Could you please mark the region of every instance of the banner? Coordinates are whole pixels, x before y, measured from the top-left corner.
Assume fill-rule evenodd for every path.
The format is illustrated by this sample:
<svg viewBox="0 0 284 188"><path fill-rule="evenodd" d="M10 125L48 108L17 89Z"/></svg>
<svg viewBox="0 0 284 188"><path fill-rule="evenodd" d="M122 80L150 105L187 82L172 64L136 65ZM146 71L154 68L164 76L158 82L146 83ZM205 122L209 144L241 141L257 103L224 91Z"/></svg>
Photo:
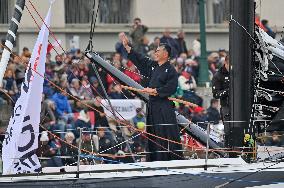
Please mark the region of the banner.
<svg viewBox="0 0 284 188"><path fill-rule="evenodd" d="M45 65L49 31L47 27L43 24L40 31L30 59L28 67L25 74L25 80L21 87L21 94L15 105L5 136L2 152L3 168L3 174L33 173L41 171L41 166L37 156L36 155L36 151L38 147L38 141L41 105L44 79L32 70L36 70L39 74L43 76L45 72ZM51 7L50 6L45 21L46 25L49 26L50 22Z"/></svg>
<svg viewBox="0 0 284 188"><path fill-rule="evenodd" d="M123 119L130 120L134 117L136 116L136 109L142 107L142 101L137 99L112 99L110 100L115 112L116 112L116 116L120 119ZM102 100L102 105L104 109L105 114L109 117L115 118L114 117L111 110L111 109L107 100Z"/></svg>

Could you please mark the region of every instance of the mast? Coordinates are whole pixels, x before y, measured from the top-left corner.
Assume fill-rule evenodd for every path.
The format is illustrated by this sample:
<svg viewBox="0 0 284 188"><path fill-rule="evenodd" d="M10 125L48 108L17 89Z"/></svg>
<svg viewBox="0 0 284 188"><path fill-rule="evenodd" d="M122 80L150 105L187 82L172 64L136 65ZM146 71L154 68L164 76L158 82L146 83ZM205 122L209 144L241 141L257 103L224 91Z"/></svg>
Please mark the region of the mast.
<svg viewBox="0 0 284 188"><path fill-rule="evenodd" d="M16 36L21 19L25 4L25 0L17 0L16 4L15 5L13 17L12 16L11 20L8 32L7 32L5 44L6 48L4 48L4 52L3 50L0 66L0 87L2 86L2 82L4 74L6 70L7 65L10 57L13 46L16 40Z"/></svg>
<svg viewBox="0 0 284 188"><path fill-rule="evenodd" d="M231 12L230 35L230 106L230 111L232 123L230 123L230 132L228 133L229 139L228 143L229 147L243 147L244 133L250 133L250 123L252 111L253 95L253 53L252 49L254 40L250 37L254 37L254 0L231 0Z"/></svg>

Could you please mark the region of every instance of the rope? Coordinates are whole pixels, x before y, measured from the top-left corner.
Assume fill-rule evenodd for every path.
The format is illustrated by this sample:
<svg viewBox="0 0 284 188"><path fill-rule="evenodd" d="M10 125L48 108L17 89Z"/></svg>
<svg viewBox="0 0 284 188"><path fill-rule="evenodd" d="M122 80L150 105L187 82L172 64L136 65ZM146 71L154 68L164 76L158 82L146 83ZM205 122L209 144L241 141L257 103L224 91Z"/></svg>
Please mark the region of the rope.
<svg viewBox="0 0 284 188"><path fill-rule="evenodd" d="M184 104L194 108L198 107L199 106L195 104L190 102L175 98L171 97L168 97L169 100L172 101ZM158 95L154 93L149 93L143 90L144 89L139 89L127 86L121 85L122 88L133 91L137 92L144 93L154 96Z"/></svg>
<svg viewBox="0 0 284 188"><path fill-rule="evenodd" d="M40 76L42 77L50 83L55 87L61 91L61 92L65 93L75 100L84 105L100 113L101 113L101 112L95 109L89 105L84 103L83 103L75 97L72 95L71 95L65 91L61 88L59 87L55 84L43 76L41 75L36 71L32 69L35 72ZM33 8L41 19L50 32L52 34L54 38L60 46L64 52L65 53L66 53L62 46L59 43L53 33L50 29L46 24L36 9L30 1L29 1ZM130 126L130 128L135 129L132 125L128 125L121 122L115 119L113 119L117 122L121 124L123 124L127 126L128 127ZM163 149L167 149L165 148L151 139L147 137L145 137L157 145L163 148ZM29 12L30 14L34 20L36 22L30 11ZM138 129L136 129L136 131L141 131ZM11 52L13 55L18 56L16 55ZM21 59L19 56L18 57ZM175 154L174 152L173 154Z"/></svg>

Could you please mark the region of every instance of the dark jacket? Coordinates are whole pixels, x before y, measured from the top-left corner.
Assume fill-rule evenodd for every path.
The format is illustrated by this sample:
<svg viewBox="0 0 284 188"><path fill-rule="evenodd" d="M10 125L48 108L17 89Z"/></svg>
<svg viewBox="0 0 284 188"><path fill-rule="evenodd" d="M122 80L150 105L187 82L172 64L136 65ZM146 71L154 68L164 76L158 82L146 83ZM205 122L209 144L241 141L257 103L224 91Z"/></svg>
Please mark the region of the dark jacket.
<svg viewBox="0 0 284 188"><path fill-rule="evenodd" d="M174 58L178 57L179 54L178 53L179 47L177 42L174 38L170 37L163 36L160 40L161 43L165 43L169 45L171 48L171 57Z"/></svg>
<svg viewBox="0 0 284 188"><path fill-rule="evenodd" d="M220 99L221 106L224 107L229 107L229 95L230 81L230 77L229 73L226 69L225 66L223 66L217 71L213 77L212 82L212 89L213 97L217 99Z"/></svg>
<svg viewBox="0 0 284 188"><path fill-rule="evenodd" d="M220 119L220 114L218 110L217 109L210 106L207 110L207 118L208 122L213 122L213 124L218 124L221 118Z"/></svg>
<svg viewBox="0 0 284 188"><path fill-rule="evenodd" d="M182 53L187 53L188 52L185 40L182 38L178 38L174 39L176 40L178 48L178 55L180 55Z"/></svg>

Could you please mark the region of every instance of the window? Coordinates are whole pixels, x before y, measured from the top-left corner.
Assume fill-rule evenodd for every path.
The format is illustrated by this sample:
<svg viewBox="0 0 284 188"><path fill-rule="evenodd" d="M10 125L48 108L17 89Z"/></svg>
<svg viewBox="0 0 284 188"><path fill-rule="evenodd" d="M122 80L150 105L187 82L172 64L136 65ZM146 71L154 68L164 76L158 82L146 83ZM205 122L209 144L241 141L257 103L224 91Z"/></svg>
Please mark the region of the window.
<svg viewBox="0 0 284 188"><path fill-rule="evenodd" d="M223 23L229 20L230 10L230 0L214 0L213 3L213 11L214 19L214 23L217 24Z"/></svg>
<svg viewBox="0 0 284 188"><path fill-rule="evenodd" d="M1 0L0 7L0 24L7 24L9 23L12 16L13 10L14 1L8 0Z"/></svg>
<svg viewBox="0 0 284 188"><path fill-rule="evenodd" d="M93 0L65 0L65 23L70 24L86 24L91 22L91 13L93 4Z"/></svg>
<svg viewBox="0 0 284 188"><path fill-rule="evenodd" d="M100 23L111 24L123 24L130 23L130 14L131 4L132 0L103 0L100 2L99 21Z"/></svg>
<svg viewBox="0 0 284 188"><path fill-rule="evenodd" d="M230 8L230 0L204 0L206 9L205 11L207 15L207 19L206 20L207 24L221 24L228 21L229 20ZM182 23L185 24L194 24L199 23L199 3L198 5L199 0L181 0Z"/></svg>
<svg viewBox="0 0 284 188"><path fill-rule="evenodd" d="M129 23L130 21L130 7L132 0L100 0L100 6L98 18L98 22L105 24L122 24ZM92 10L94 0L65 0L65 20L67 24L87 24L91 22ZM97 5L97 4L96 4L95 9L96 11ZM98 3L98 0L96 0L96 3Z"/></svg>
<svg viewBox="0 0 284 188"><path fill-rule="evenodd" d="M199 10L198 1L200 0L181 0L182 23L185 24L192 24L199 23Z"/></svg>

